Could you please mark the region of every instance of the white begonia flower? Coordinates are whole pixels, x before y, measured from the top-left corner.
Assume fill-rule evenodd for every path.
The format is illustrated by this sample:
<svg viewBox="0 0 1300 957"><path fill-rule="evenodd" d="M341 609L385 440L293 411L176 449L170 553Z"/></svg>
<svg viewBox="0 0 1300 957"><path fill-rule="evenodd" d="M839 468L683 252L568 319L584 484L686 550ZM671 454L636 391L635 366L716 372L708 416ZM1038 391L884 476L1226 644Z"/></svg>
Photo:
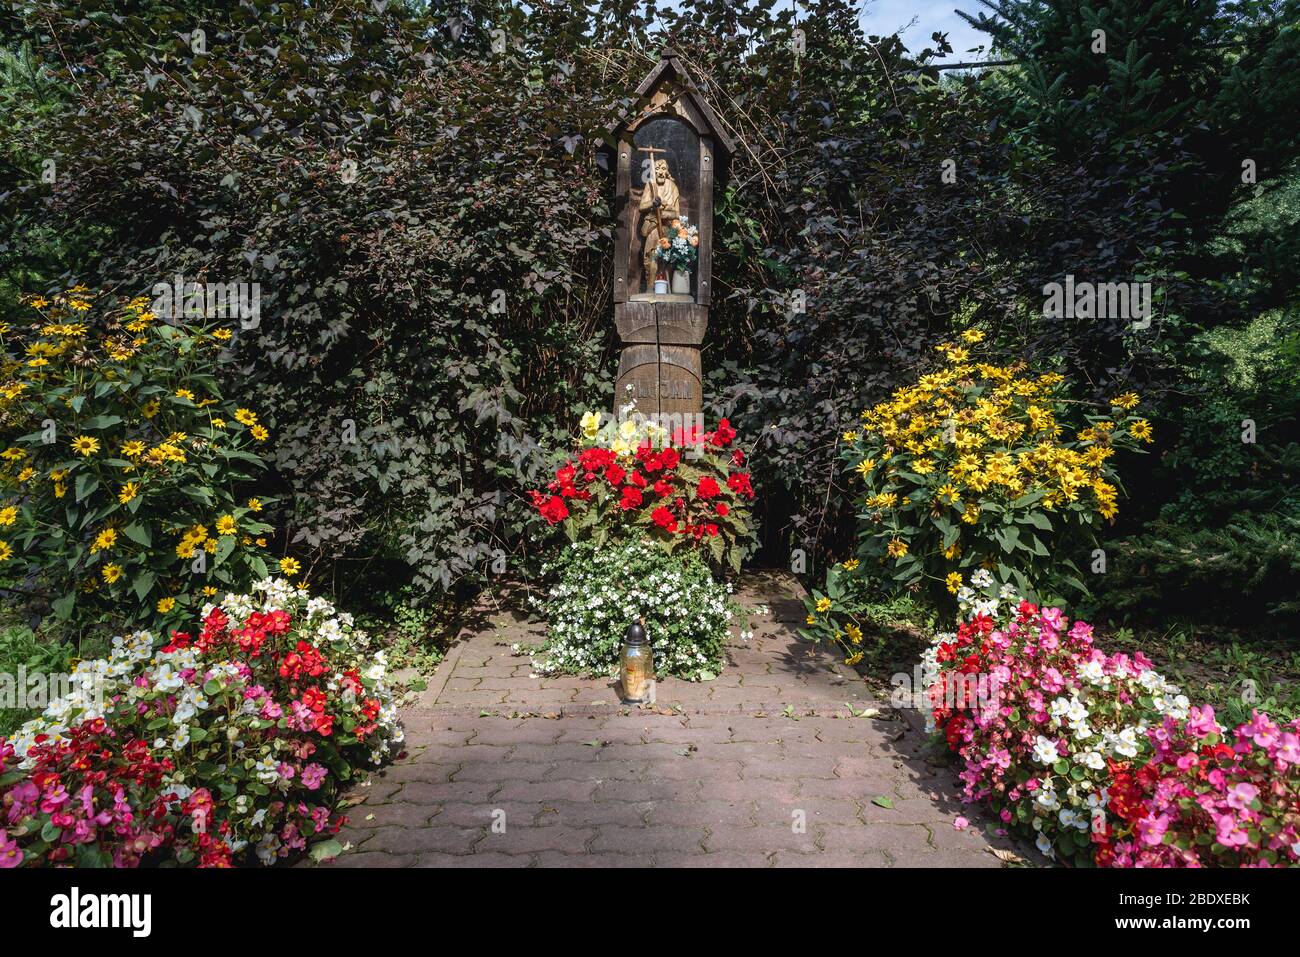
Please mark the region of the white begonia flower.
<svg viewBox="0 0 1300 957"><path fill-rule="evenodd" d="M1078 667L1077 672L1083 679L1091 684L1100 684L1106 677L1101 662L1096 660L1089 660Z"/></svg>
<svg viewBox="0 0 1300 957"><path fill-rule="evenodd" d="M1047 765L1054 765L1059 758L1059 754L1055 742L1041 735L1036 738L1034 749L1034 758L1040 763Z"/></svg>
<svg viewBox="0 0 1300 957"><path fill-rule="evenodd" d="M1130 758L1136 757L1138 752L1137 732L1135 728L1129 727L1120 731L1112 748L1117 755Z"/></svg>

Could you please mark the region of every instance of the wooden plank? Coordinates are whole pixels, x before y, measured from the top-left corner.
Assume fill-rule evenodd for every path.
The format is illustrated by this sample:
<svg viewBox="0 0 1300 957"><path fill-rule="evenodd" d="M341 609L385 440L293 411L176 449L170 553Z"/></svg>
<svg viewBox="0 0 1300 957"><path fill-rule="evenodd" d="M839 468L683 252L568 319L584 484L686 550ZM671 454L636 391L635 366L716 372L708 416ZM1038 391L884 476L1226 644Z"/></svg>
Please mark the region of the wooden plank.
<svg viewBox="0 0 1300 957"><path fill-rule="evenodd" d="M632 148L629 140L623 139L618 145L615 202L616 227L615 235L613 297L615 303L625 302L628 297L628 257L630 245L632 213L630 199L631 167Z"/></svg>
<svg viewBox="0 0 1300 957"><path fill-rule="evenodd" d="M654 344L634 344L624 348L621 356L614 403L616 415L621 406L626 405L630 398L636 401L636 411L648 415L657 415L660 411L659 390L659 359L658 346ZM628 384L633 386L629 395Z"/></svg>
<svg viewBox="0 0 1300 957"><path fill-rule="evenodd" d="M656 303L656 309L658 340L661 344L686 345L698 345L702 343L707 329L708 317L708 307L690 303Z"/></svg>
<svg viewBox="0 0 1300 957"><path fill-rule="evenodd" d="M713 191L714 183L712 137L700 135L700 170L699 209L697 216L699 243L698 249L696 301L706 307L711 301L712 273L711 266Z"/></svg>
<svg viewBox="0 0 1300 957"><path fill-rule="evenodd" d="M661 345L659 349L659 414L688 414L699 413L702 408L702 365L699 349L691 346Z"/></svg>
<svg viewBox="0 0 1300 957"><path fill-rule="evenodd" d="M615 323L621 341L626 344L639 343L657 343L656 312L655 303L651 301L630 301L615 304Z"/></svg>

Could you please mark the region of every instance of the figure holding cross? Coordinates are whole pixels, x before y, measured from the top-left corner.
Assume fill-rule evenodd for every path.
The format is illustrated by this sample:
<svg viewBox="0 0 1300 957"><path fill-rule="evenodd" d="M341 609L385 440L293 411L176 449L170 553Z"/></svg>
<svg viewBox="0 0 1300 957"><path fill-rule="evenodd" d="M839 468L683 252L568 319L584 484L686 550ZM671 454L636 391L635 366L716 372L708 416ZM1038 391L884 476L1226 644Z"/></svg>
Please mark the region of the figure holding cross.
<svg viewBox="0 0 1300 957"><path fill-rule="evenodd" d="M647 173L638 208L642 214L640 233L644 237L643 250L643 271L644 291L651 291L658 272L656 250L666 243L666 230L680 215L680 195L678 186L672 178L666 158L654 159L654 154L669 151L652 147L637 147L638 151L651 154L654 166Z"/></svg>

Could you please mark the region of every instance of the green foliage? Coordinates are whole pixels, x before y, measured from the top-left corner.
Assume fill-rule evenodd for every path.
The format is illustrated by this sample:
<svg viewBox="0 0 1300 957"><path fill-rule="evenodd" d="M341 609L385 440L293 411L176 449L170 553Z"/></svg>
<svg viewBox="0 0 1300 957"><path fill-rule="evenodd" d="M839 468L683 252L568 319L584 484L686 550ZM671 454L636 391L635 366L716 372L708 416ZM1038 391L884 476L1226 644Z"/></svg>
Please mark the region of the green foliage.
<svg viewBox="0 0 1300 957"><path fill-rule="evenodd" d="M451 622L451 610L445 602L436 602L423 592L408 585L396 590L380 593L374 601L377 611L359 616L360 621L371 633L382 635L390 666L396 671L411 668L420 675L430 675L442 659L447 645L456 632ZM412 684L415 690L421 690L418 677Z"/></svg>
<svg viewBox="0 0 1300 957"><path fill-rule="evenodd" d="M174 623L219 586L241 586L268 573L267 564L253 539L271 529L255 515L263 505L247 498L252 478L265 466L255 450L269 435L253 412L223 399L215 374L229 330L159 322L140 298L121 305L79 286L65 293L31 300L28 323L7 330L0 373L0 443L3 447L0 562L27 593L75 630L100 620L117 629Z"/></svg>
<svg viewBox="0 0 1300 957"><path fill-rule="evenodd" d="M723 647L731 622L741 611L730 597L730 587L714 582L706 565L693 554L670 555L649 542L632 540L600 548L591 543L578 543L567 548L548 571L554 571L555 583L544 596L533 598L536 609L548 620L547 640L532 651L537 672L612 675L617 671L620 650L629 624L642 619L652 648L656 673L698 681L716 678L723 666Z"/></svg>
<svg viewBox="0 0 1300 957"><path fill-rule="evenodd" d="M1109 563L1106 575L1098 578L1095 589L1108 608L1143 620L1162 607L1174 607L1180 619L1203 622L1226 621L1237 627L1268 627L1269 615L1293 621L1300 612L1300 515L1243 511L1232 516L1225 524L1208 527L1156 521L1141 533L1122 540L1108 550Z"/></svg>
<svg viewBox="0 0 1300 957"><path fill-rule="evenodd" d="M1219 628L1202 628L1199 634L1187 626L1177 626L1162 633L1144 632L1135 637L1131 628L1119 628L1115 640L1145 648L1162 670L1194 700L1214 706L1217 719L1227 727L1250 721L1252 710L1266 712L1281 723L1300 718L1300 654L1285 634L1254 635L1244 640Z"/></svg>
<svg viewBox="0 0 1300 957"><path fill-rule="evenodd" d="M464 594L483 581L499 549L514 568L530 566L540 521L519 492L548 481L547 464L578 410L610 406L615 355L609 276L613 182L599 155L602 138L670 36L739 148L718 177L706 410L759 438L754 461L764 561L777 564L794 544L820 563L848 546L855 506L839 476L836 436L854 427L853 416L920 372L932 346L974 316L996 342L1028 360L1065 363L1093 399L1135 387L1150 398L1152 419L1200 406L1206 383L1187 389L1202 331L1236 327L1293 297L1298 273L1290 195L1296 181L1296 128L1276 118L1297 113L1295 0L1194 4L1122 0L1104 8L1038 0L1000 0L997 50L1030 62L958 77L931 69L946 43L910 53L896 36L866 38L853 3L823 0L810 8L726 0L688 0L659 9L628 0L527 5L489 0L292 7L270 0L202 7L189 0L140 2L27 0L3 21L0 98L13 120L0 128L0 309L12 309L12 293L53 290L64 273L135 292L176 274L263 283L263 323L240 338L226 387L255 393L277 437L270 463L289 488L281 517L295 547L343 589L394 576L421 592ZM1153 280L1158 324L1140 336L1120 317L1081 322L1040 315L1041 287L1070 273L1082 280ZM1156 512L1174 487L1154 468L1135 472L1130 489ZM1271 470L1251 474L1246 495L1277 494ZM1243 158L1256 162L1258 184L1241 182ZM1090 50L1096 28L1107 30L1106 54ZM59 170L53 184L40 180L43 159ZM190 33L201 19L207 42L196 47ZM1175 455L1181 431L1161 429ZM797 25L803 49L783 41Z"/></svg>
<svg viewBox="0 0 1300 957"><path fill-rule="evenodd" d="M0 629L0 675L15 683L9 686L16 694L19 690L17 683L20 666L26 675L42 675L66 673L69 669L69 649L66 644L43 640L28 627L21 625L2 625ZM0 701L0 738L9 735L29 719L36 716L40 709L14 707L15 702Z"/></svg>
<svg viewBox="0 0 1300 957"><path fill-rule="evenodd" d="M1165 492L1146 512L1147 524L1106 545L1110 564L1106 574L1092 579L1099 601L1135 622L1154 621L1170 611L1181 620L1224 623L1267 631L1300 612L1300 552L1296 552L1300 533L1300 331L1296 309L1266 311L1240 328L1219 327L1194 336L1184 362L1189 390L1198 398L1170 411L1167 432L1175 440L1155 467L1150 485Z"/></svg>

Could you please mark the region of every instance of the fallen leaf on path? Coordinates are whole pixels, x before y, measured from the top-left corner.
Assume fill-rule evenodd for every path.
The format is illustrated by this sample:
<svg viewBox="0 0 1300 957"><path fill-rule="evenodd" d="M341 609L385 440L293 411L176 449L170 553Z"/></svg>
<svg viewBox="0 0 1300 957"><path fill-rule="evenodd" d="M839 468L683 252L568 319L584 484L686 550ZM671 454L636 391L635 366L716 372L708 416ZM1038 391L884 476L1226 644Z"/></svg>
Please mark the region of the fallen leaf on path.
<svg viewBox="0 0 1300 957"><path fill-rule="evenodd" d="M985 848L1001 861L1007 864L1016 865L1022 865L1028 863L1024 858L1010 851L991 847Z"/></svg>

